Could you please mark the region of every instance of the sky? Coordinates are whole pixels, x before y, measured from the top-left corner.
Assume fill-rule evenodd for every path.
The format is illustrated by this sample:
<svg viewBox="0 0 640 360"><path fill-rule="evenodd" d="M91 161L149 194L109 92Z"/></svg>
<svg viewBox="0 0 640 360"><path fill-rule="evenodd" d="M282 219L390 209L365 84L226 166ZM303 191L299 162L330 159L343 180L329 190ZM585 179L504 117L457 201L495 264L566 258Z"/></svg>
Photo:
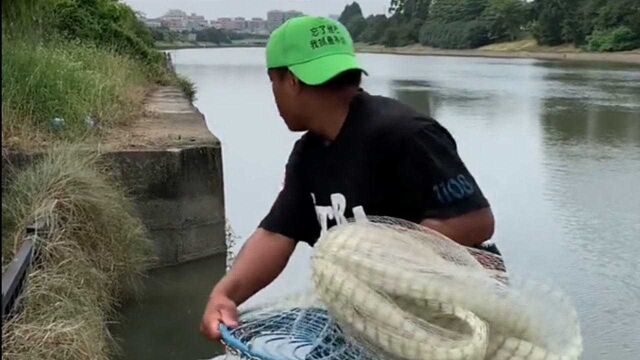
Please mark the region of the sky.
<svg viewBox="0 0 640 360"><path fill-rule="evenodd" d="M234 0L120 0L136 10L144 12L148 17L153 18L161 16L169 9L180 9L189 13L194 12L208 19L214 19L220 17L260 17L265 18L267 11L274 9L285 10L297 10L310 15L327 16L332 14L339 15L347 4L354 0ZM358 0L365 16L382 13L388 8L390 0Z"/></svg>

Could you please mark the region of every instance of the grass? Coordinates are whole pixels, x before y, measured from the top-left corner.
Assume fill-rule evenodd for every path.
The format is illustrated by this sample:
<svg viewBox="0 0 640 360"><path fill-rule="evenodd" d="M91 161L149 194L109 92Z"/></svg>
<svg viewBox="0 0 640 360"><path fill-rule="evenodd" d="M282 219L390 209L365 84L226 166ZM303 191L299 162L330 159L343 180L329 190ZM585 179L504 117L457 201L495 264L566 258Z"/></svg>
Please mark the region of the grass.
<svg viewBox="0 0 640 360"><path fill-rule="evenodd" d="M509 42L497 43L488 45L478 48L478 50L496 51L515 52L523 51L524 52L538 52L561 53L575 53L583 51L571 44L566 44L555 46L546 46L538 45L535 39L531 38Z"/></svg>
<svg viewBox="0 0 640 360"><path fill-rule="evenodd" d="M195 94L196 96L196 89L195 85L192 81L187 78L178 75L176 81L177 86L184 92L188 99L192 102L196 99Z"/></svg>
<svg viewBox="0 0 640 360"><path fill-rule="evenodd" d="M2 213L2 260L3 268L12 258L20 244L25 226L37 219L44 220L51 228L46 240L39 244L40 260L29 273L26 287L21 297L21 309L2 326L3 358L12 359L107 359L117 351L107 327L107 322L114 319L117 302L134 293L139 283L139 277L150 261L150 247L142 224L134 215L130 201L123 195L123 191L108 180L105 167L98 163L98 154L76 145L55 145L34 165L19 173L3 192Z"/></svg>
<svg viewBox="0 0 640 360"><path fill-rule="evenodd" d="M100 130L129 120L141 111L145 92L152 84L142 64L131 59L92 45L59 40L43 41L15 39L3 36L2 55L2 138L3 146L10 146L22 143L43 145L52 140L80 140L100 133ZM64 119L59 124L53 123L54 118Z"/></svg>

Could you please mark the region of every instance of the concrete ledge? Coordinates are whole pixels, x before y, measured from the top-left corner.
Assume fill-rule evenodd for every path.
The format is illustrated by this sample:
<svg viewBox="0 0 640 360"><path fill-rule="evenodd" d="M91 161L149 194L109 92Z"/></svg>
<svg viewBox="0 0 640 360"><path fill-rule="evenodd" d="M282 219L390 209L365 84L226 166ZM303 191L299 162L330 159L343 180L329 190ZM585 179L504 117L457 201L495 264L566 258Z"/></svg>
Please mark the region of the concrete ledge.
<svg viewBox="0 0 640 360"><path fill-rule="evenodd" d="M171 265L208 256L226 251L223 173L221 148L219 140L207 129L204 117L188 100L180 90L172 87L161 87L148 96L145 115L129 126L113 130L107 137L105 156L111 160L114 175L130 192L135 201L137 210L155 245L159 266Z"/></svg>

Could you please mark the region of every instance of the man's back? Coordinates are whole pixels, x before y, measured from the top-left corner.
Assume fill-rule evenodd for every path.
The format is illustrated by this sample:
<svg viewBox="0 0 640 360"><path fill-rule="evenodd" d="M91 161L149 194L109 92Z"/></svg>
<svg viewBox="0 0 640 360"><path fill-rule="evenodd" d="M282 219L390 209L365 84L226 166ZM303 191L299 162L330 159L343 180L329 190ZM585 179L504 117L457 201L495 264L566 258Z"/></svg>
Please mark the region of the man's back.
<svg viewBox="0 0 640 360"><path fill-rule="evenodd" d="M306 133L296 144L289 159L284 188L270 212L260 225L265 229L313 244L322 231L333 225L354 217L354 209L362 214L398 217L417 223L426 217L446 218L489 206L488 202L458 156L454 139L437 121L421 114L396 100L361 92L352 99L347 118L334 141L330 142L311 132Z"/></svg>

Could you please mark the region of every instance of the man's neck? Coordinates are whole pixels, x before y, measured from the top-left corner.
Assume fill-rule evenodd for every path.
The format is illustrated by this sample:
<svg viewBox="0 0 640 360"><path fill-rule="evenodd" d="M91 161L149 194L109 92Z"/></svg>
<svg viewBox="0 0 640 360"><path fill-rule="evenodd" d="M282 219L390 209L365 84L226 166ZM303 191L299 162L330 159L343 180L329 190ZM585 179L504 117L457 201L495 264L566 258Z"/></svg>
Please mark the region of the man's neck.
<svg viewBox="0 0 640 360"><path fill-rule="evenodd" d="M322 94L318 94L316 101L313 101L313 106L309 106L309 130L313 133L329 141L334 141L340 132L344 124L349 113L350 105L353 98L358 92L358 88L345 90L340 93Z"/></svg>

